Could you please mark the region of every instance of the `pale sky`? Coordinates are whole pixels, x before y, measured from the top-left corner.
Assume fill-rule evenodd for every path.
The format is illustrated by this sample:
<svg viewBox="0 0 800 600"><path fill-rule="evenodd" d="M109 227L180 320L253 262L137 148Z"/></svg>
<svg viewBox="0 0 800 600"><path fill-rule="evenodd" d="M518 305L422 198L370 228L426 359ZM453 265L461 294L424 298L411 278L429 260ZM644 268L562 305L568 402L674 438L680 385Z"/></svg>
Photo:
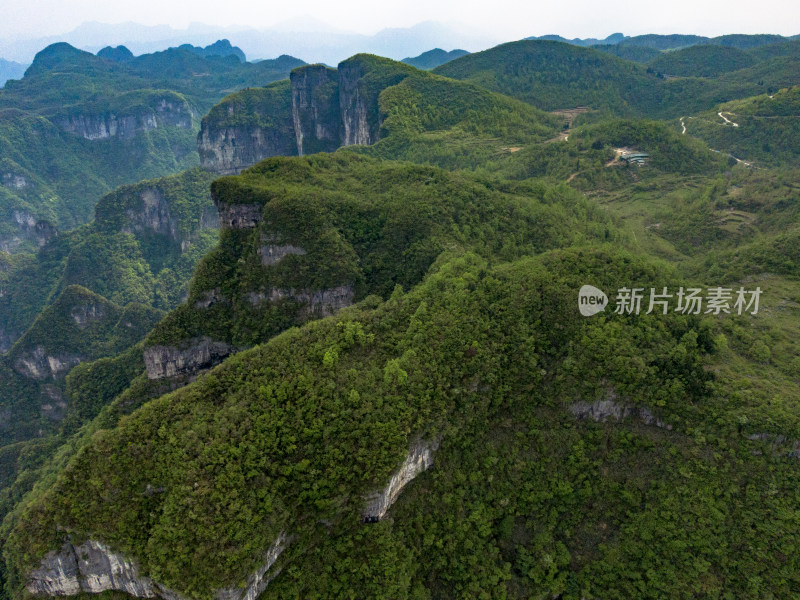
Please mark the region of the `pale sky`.
<svg viewBox="0 0 800 600"><path fill-rule="evenodd" d="M194 21L218 26L239 25L261 28L300 16L310 15L335 27L354 32L372 34L385 27L405 27L428 20L456 23L482 33L509 40L532 35L556 33L569 37L603 37L618 30L632 36L643 33L693 33L712 36L724 33L774 33L792 35L800 33L800 3L796 0L607 0L403 0L399 2L382 2L378 0L299 0L287 2L240 0L3 0L0 4L0 38L35 37L65 33L86 21L117 23L132 21L148 25L166 24L181 29Z"/></svg>

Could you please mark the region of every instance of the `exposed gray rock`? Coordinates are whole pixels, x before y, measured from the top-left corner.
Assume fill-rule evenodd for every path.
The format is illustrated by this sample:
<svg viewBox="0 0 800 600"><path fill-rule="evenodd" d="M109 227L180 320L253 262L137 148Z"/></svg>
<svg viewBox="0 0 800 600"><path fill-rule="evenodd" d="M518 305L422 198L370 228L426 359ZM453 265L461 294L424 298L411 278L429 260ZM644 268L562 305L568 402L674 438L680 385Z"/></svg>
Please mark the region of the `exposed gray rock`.
<svg viewBox="0 0 800 600"><path fill-rule="evenodd" d="M261 292L249 292L248 297L249 302L255 306L265 303L274 303L289 300L305 305L304 312L310 316L324 317L332 315L340 309L352 305L354 296L354 291L352 285L344 285L320 290L301 290L272 288L268 294Z"/></svg>
<svg viewBox="0 0 800 600"><path fill-rule="evenodd" d="M64 544L59 552L52 551L46 555L39 567L29 574L26 589L33 594L42 594L52 596L67 596L76 595L81 592L96 593L112 590L121 591L140 598L152 598L156 596L152 582L148 579L140 576L135 565L100 542L91 540L74 547L70 542Z"/></svg>
<svg viewBox="0 0 800 600"><path fill-rule="evenodd" d="M297 151L300 156L321 151L335 151L341 144L341 124L338 88L338 75L336 70L322 65L309 65L293 70L290 75L292 96L292 110L293 124L297 142Z"/></svg>
<svg viewBox="0 0 800 600"><path fill-rule="evenodd" d="M138 598L152 598L159 597L165 600L185 600L182 596L160 584L140 575L136 564L98 541L90 540L76 546L67 541L58 552L52 551L46 555L38 568L29 573L26 585L27 592L36 595L59 596L73 596L83 592L96 594L111 590L125 593ZM288 543L285 533L281 533L265 554L263 565L250 575L244 588L223 588L213 593L216 600L255 600L266 588L268 584L281 570L272 568Z"/></svg>
<svg viewBox="0 0 800 600"><path fill-rule="evenodd" d="M236 350L233 346L223 342L214 341L207 337L203 337L198 339L190 340L187 347L183 349L173 347L156 345L145 348L144 353L144 359L148 378L152 380L175 377L181 375L189 375L211 367L219 363Z"/></svg>
<svg viewBox="0 0 800 600"><path fill-rule="evenodd" d="M170 214L169 204L157 188L146 188L141 193L141 208L127 210L128 223L120 230L125 233L134 233L149 230L177 241L178 235L177 221Z"/></svg>
<svg viewBox="0 0 800 600"><path fill-rule="evenodd" d="M233 204L231 205L215 201L218 210L220 226L223 228L234 229L246 229L256 227L262 219L262 206L255 204Z"/></svg>
<svg viewBox="0 0 800 600"><path fill-rule="evenodd" d="M248 577L245 588L225 588L218 590L215 594L216 600L255 600L266 589L268 584L272 580L280 573L280 569L271 569L284 550L288 542L283 531L269 549L265 557L265 562L252 574Z"/></svg>
<svg viewBox="0 0 800 600"><path fill-rule="evenodd" d="M195 308L206 309L215 304L223 302L227 302L226 298L222 294L220 288L213 288L215 289L204 292L199 300L194 303Z"/></svg>
<svg viewBox="0 0 800 600"><path fill-rule="evenodd" d="M15 210L12 214L13 222L17 229L16 233L4 238L0 239L0 250L7 252L13 252L26 241L30 241L40 247L44 246L48 241L57 235L57 229L46 221L40 220L30 213L26 211Z"/></svg>
<svg viewBox="0 0 800 600"><path fill-rule="evenodd" d="M233 175L267 158L275 156L289 156L296 155L296 141L287 137L283 131L276 128L252 126L235 126L218 128L204 121L198 140L198 150L203 168L222 175Z"/></svg>
<svg viewBox="0 0 800 600"><path fill-rule="evenodd" d="M85 329L92 322L102 319L105 315L105 310L102 304L92 302L88 304L73 306L70 311L70 315L75 322L78 328Z"/></svg>
<svg viewBox="0 0 800 600"><path fill-rule="evenodd" d="M382 519L392 505L397 499L406 485L420 474L430 468L433 464L433 454L438 447L438 443L429 441L417 441L410 449L402 465L392 476L389 482L384 489L373 493L366 497L366 504L363 514L363 519L368 522L373 522Z"/></svg>
<svg viewBox="0 0 800 600"><path fill-rule="evenodd" d="M672 430L672 426L664 422L653 414L651 410L646 407L638 407L626 405L617 401L615 395L611 393L611 397L591 403L583 401L573 403L570 407L571 413L579 419L585 419L589 418L597 422L609 420L619 421L632 416L637 416L644 424Z"/></svg>
<svg viewBox="0 0 800 600"><path fill-rule="evenodd" d="M373 132L369 124L367 102L359 88L359 79L363 76L360 63L345 63L339 65L338 71L339 75L339 88L340 110L343 129L342 146L359 144L368 145L377 142L377 131Z"/></svg>
<svg viewBox="0 0 800 600"><path fill-rule="evenodd" d="M261 257L262 266L271 266L277 263L287 255L305 255L306 251L301 247L288 244L289 245L282 245L270 244L261 247L258 252Z"/></svg>
<svg viewBox="0 0 800 600"><path fill-rule="evenodd" d="M188 105L171 99L162 98L154 107L140 110L131 114L117 114L112 112L97 114L88 114L80 113L54 119L54 123L64 131L93 141L113 138L124 139L129 139L140 133L149 131L166 126L191 129L193 122L193 115Z"/></svg>
<svg viewBox="0 0 800 600"><path fill-rule="evenodd" d="M10 189L21 190L28 187L29 183L26 177L22 175L10 172L0 174L0 184Z"/></svg>
<svg viewBox="0 0 800 600"><path fill-rule="evenodd" d="M14 362L14 368L21 375L28 378L38 380L43 380L50 377L54 378L58 378L82 361L82 357L75 355L64 355L52 356L47 354L42 346L38 346L31 351L22 353Z"/></svg>

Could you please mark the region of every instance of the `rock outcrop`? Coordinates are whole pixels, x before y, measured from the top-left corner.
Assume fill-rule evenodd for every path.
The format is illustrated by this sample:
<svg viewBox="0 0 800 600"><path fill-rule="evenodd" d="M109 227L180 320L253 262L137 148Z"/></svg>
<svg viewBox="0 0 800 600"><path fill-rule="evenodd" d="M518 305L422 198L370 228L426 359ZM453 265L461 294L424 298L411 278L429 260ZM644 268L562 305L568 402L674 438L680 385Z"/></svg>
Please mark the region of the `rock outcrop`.
<svg viewBox="0 0 800 600"><path fill-rule="evenodd" d="M291 102L291 88L289 82L283 81L258 89L246 89L230 96L217 105L203 118L198 139L198 151L203 168L224 175L236 174L268 157L277 156L291 156L297 154L297 143L292 119Z"/></svg>
<svg viewBox="0 0 800 600"><path fill-rule="evenodd" d="M256 227L262 221L262 206L254 204L229 204L218 202L215 197L215 203L218 209L220 228L237 229L247 229Z"/></svg>
<svg viewBox="0 0 800 600"><path fill-rule="evenodd" d="M262 241L267 242L271 242L264 246L260 247L258 252L261 257L262 266L271 266L276 264L282 260L285 256L292 255L306 255L306 250L301 247L288 244L283 245L275 244L275 236L267 236Z"/></svg>
<svg viewBox="0 0 800 600"><path fill-rule="evenodd" d="M383 518L400 495L405 486L421 473L429 469L433 464L433 455L438 446L436 442L417 441L410 449L402 465L392 476L389 482L384 489L369 495L366 499L366 505L362 515L365 522L376 522Z"/></svg>
<svg viewBox="0 0 800 600"><path fill-rule="evenodd" d="M198 140L198 150L203 168L225 175L237 174L244 169L272 156L296 155L296 142L286 140L282 132L263 127L236 126L238 127L203 127Z"/></svg>
<svg viewBox="0 0 800 600"><path fill-rule="evenodd" d="M62 596L73 596L82 593L97 594L108 591L123 592L137 598L161 598L165 600L185 600L181 595L160 584L140 575L136 564L99 541L90 540L76 546L69 542L65 543L60 550L48 553L37 568L28 575L26 590L33 595ZM255 600L266 588L268 584L281 570L272 568L288 543L285 535L281 533L266 553L262 566L249 576L244 588L222 588L212 593L217 600Z"/></svg>
<svg viewBox="0 0 800 600"><path fill-rule="evenodd" d="M621 403L612 398L608 398L590 403L585 401L574 402L570 407L570 412L579 419L591 419L596 422L611 420L620 421L629 417L637 417L646 425L672 430L672 426L657 417L646 407L629 406Z"/></svg>
<svg viewBox="0 0 800 600"><path fill-rule="evenodd" d="M279 83L257 90L245 90L228 97L204 118L198 140L198 149L203 167L221 174L234 174L270 156L304 155L320 152L331 152L342 146L357 144L373 144L379 140L382 118L378 103L379 94L384 89L401 81L414 69L386 59L360 55L343 62L335 69L320 65L306 65L291 71L289 87L285 91Z"/></svg>
<svg viewBox="0 0 800 600"><path fill-rule="evenodd" d="M17 231L11 235L0 239L0 250L7 252L13 252L19 248L24 242L31 242L40 248L57 235L57 229L47 221L37 219L34 215L27 211L23 210L16 210L12 212L13 224L17 227Z"/></svg>
<svg viewBox="0 0 800 600"><path fill-rule="evenodd" d="M331 152L337 149L341 144L341 128L338 75L336 70L322 65L309 65L293 70L290 75L292 98L292 110L293 124L297 142L297 149L300 156L324 151Z"/></svg>
<svg viewBox="0 0 800 600"><path fill-rule="evenodd" d="M269 293L257 292L249 292L248 297L249 302L255 306L266 303L276 303L287 300L293 301L305 305L303 311L307 317L326 317L334 314L340 309L352 305L355 293L352 285L344 285L318 290L304 290L272 288Z"/></svg>
<svg viewBox="0 0 800 600"><path fill-rule="evenodd" d="M88 111L75 113L52 119L58 128L66 132L93 141L115 138L122 139L129 139L141 133L164 127L173 127L191 129L193 125L193 116L188 104L171 97L164 97L156 100L149 108L139 108L130 111L93 113Z"/></svg>
<svg viewBox="0 0 800 600"><path fill-rule="evenodd" d="M90 303L73 306L70 311L70 315L79 329L84 329L93 322L100 320L106 316L105 307L100 303L89 302Z"/></svg>
<svg viewBox="0 0 800 600"><path fill-rule="evenodd" d="M190 375L218 364L237 349L224 342L215 341L207 337L189 340L185 348L155 345L144 349L144 359L147 377L152 380L168 378L184 375Z"/></svg>
<svg viewBox="0 0 800 600"><path fill-rule="evenodd" d="M149 230L155 233L166 236L176 241L178 237L178 229L176 220L171 216L169 204L157 188L146 188L140 194L141 206L138 210L126 209L126 215L129 222L120 230L125 233L135 233Z"/></svg>
<svg viewBox="0 0 800 600"><path fill-rule="evenodd" d="M42 346L37 346L32 350L21 354L14 362L14 369L21 375L30 379L41 380L52 378L56 379L65 374L72 368L82 361L82 357L75 355L49 355Z"/></svg>
<svg viewBox="0 0 800 600"><path fill-rule="evenodd" d="M362 65L357 62L347 62L339 65L339 87L340 109L343 130L342 145L346 146L358 144L368 145L374 143L378 139L377 124L370 123L368 116L368 99L364 97L359 85L359 81L364 74Z"/></svg>

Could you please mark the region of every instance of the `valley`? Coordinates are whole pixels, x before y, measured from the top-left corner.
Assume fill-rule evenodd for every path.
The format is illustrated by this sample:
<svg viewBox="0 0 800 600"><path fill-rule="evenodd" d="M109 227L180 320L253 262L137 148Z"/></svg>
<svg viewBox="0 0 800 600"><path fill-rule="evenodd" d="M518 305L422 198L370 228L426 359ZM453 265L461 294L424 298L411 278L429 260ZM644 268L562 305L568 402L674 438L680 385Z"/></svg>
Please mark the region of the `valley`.
<svg viewBox="0 0 800 600"><path fill-rule="evenodd" d="M246 600L289 598L794 598L800 591L798 465L800 366L799 42L776 36L618 36L600 40L525 39L478 52L435 50L401 61L359 53L333 67L286 57L252 63L227 41L135 56L123 46L90 53L59 43L40 52L24 76L0 89L0 530L3 599L74 597ZM580 314L575 297L587 283L614 296L617 289L760 288L764 292L758 313Z"/></svg>

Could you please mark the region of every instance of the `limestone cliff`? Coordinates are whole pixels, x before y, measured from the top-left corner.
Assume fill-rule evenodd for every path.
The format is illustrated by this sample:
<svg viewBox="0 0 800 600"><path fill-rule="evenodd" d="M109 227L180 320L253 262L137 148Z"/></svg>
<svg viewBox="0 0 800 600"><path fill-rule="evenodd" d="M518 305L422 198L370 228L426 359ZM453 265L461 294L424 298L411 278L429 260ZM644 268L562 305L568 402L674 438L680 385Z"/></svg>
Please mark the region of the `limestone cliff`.
<svg viewBox="0 0 800 600"><path fill-rule="evenodd" d="M65 542L59 551L52 551L45 556L38 567L29 573L25 588L30 594L52 596L74 596L83 593L97 594L109 591L123 592L137 598L161 598L165 600L184 600L183 596L141 574L135 562L112 550L107 545L95 540L90 540L74 546L70 541ZM271 580L281 571L273 567L289 541L282 532L265 554L262 566L248 577L243 587L222 588L212 592L215 600L254 600L264 591Z"/></svg>
<svg viewBox="0 0 800 600"><path fill-rule="evenodd" d="M219 174L235 174L267 157L297 154L297 143L291 113L291 88L288 81L281 81L261 89L247 89L227 97L203 118L198 139L198 150L203 168Z"/></svg>
<svg viewBox="0 0 800 600"><path fill-rule="evenodd" d="M165 92L145 99L143 106L140 98L134 98L123 95L115 101L116 106L110 108L92 103L70 110L65 114L54 117L53 121L61 130L93 141L113 138L122 139L129 139L141 133L164 127L191 129L194 124L194 114L187 101L179 95L172 92Z"/></svg>
<svg viewBox="0 0 800 600"><path fill-rule="evenodd" d="M341 144L341 120L339 116L339 91L337 70L321 65L309 65L293 70L290 75L292 96L292 109L293 125L297 141L298 155L335 151Z"/></svg>
<svg viewBox="0 0 800 600"><path fill-rule="evenodd" d="M13 252L18 250L26 241L38 247L42 247L49 241L57 235L57 230L50 222L38 218L29 211L20 209L12 212L11 224L16 227L14 232L3 235L0 235L0 250L7 252Z"/></svg>
<svg viewBox="0 0 800 600"><path fill-rule="evenodd" d="M433 454L439 445L435 442L417 441L410 449L403 463L393 475L385 487L381 490L369 495L366 499L366 505L362 515L365 522L376 522L383 518L389 509L399 497L405 486L420 474L430 468L433 464Z"/></svg>
<svg viewBox="0 0 800 600"><path fill-rule="evenodd" d="M183 348L156 345L147 347L144 351L144 358L148 379L162 379L185 375L190 375L218 364L226 357L234 352L235 348L228 344L204 337L202 338L188 341Z"/></svg>
<svg viewBox="0 0 800 600"><path fill-rule="evenodd" d="M227 97L204 118L198 141L198 149L203 167L221 174L235 174L267 157L305 155L320 152L331 152L342 146L358 144L373 144L379 140L383 118L379 105L379 95L385 89L400 82L416 70L407 65L375 56L362 54L343 61L335 70L320 64L298 67L290 73L290 82L278 82L265 88L245 90Z"/></svg>

